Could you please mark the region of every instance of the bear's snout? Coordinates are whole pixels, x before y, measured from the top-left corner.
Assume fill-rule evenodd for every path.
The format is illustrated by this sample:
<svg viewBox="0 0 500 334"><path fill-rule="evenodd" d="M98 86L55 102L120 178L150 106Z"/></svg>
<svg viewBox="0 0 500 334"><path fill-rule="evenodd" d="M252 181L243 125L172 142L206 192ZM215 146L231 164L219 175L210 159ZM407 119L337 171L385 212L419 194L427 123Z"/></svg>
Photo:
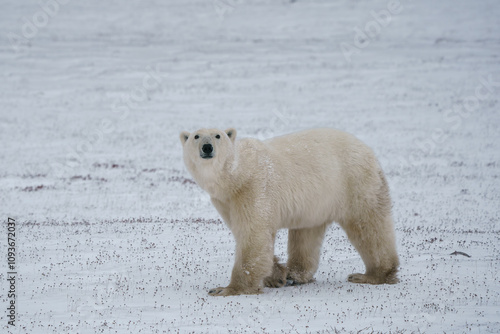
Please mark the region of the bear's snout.
<svg viewBox="0 0 500 334"><path fill-rule="evenodd" d="M205 159L209 159L213 157L212 152L213 154L213 148L212 144L206 143L208 144L203 144L202 149L201 148L202 152L201 157Z"/></svg>
<svg viewBox="0 0 500 334"><path fill-rule="evenodd" d="M213 151L213 146L210 144L204 144L202 147L202 149L203 153L207 154L211 154Z"/></svg>

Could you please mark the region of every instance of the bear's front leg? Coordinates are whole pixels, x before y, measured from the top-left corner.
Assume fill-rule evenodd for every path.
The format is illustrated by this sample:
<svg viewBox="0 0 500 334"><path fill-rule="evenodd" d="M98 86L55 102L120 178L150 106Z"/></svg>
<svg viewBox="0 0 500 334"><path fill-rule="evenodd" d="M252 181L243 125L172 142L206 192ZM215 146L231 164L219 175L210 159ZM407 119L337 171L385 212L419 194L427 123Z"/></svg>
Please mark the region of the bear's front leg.
<svg viewBox="0 0 500 334"><path fill-rule="evenodd" d="M273 245L272 238L270 233L259 233L248 236L249 235L237 239L236 260L232 272L230 284L226 287L218 287L209 291L209 295L216 296L227 296L247 294L258 294L262 293L264 278L270 276L273 270Z"/></svg>
<svg viewBox="0 0 500 334"><path fill-rule="evenodd" d="M274 261L272 274L264 279L264 284L266 287L275 288L279 288L285 286L286 283L287 285L287 276L288 272L287 268L284 264L280 264L279 261L278 257L274 256Z"/></svg>

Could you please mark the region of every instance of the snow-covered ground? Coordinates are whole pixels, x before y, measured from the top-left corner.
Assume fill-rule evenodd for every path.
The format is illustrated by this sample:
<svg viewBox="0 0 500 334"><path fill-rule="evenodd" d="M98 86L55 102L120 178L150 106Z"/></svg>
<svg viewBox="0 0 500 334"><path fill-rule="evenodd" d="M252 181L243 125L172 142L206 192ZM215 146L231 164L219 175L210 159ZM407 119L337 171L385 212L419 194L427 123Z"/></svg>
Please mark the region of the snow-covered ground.
<svg viewBox="0 0 500 334"><path fill-rule="evenodd" d="M0 218L2 222L0 286L2 333L152 333L173 332L238 333L242 332L323 333L500 332L500 5L497 0L466 1L282 0L87 0L0 0ZM208 127L237 127L239 137L266 138L306 128L325 126L338 128L355 134L375 149L390 182L401 263L400 284L392 286L369 286L347 283L347 275L363 269L362 261L336 224L327 233L315 284L266 290L263 295L220 298L208 297L208 289L228 283L234 254L234 240L203 192L193 182L182 163L179 131ZM16 219L16 327L8 326L7 217ZM286 231L279 233L277 254L286 261ZM449 255L457 250L471 256Z"/></svg>

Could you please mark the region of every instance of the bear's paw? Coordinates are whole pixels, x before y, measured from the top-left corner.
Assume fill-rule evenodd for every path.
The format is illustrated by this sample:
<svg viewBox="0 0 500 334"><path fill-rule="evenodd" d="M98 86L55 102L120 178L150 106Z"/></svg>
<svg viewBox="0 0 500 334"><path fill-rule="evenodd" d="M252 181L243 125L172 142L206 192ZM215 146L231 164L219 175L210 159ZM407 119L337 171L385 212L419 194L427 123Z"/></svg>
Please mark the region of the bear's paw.
<svg viewBox="0 0 500 334"><path fill-rule="evenodd" d="M264 284L266 287L275 288L279 288L285 286L287 283L287 269L285 265L281 264L280 264L275 261L272 274L264 279Z"/></svg>
<svg viewBox="0 0 500 334"><path fill-rule="evenodd" d="M256 294L260 294L263 292L261 288L251 289L238 289L234 288L227 286L229 287L220 287L212 289L209 290L209 295L212 296L233 296L245 294L245 295Z"/></svg>

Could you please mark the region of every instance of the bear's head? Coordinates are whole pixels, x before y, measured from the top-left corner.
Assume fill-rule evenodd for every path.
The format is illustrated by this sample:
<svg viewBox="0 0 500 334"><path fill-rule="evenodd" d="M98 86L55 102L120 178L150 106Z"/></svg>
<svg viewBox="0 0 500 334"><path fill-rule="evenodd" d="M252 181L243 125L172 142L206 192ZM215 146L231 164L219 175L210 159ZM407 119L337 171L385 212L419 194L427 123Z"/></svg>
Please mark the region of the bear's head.
<svg viewBox="0 0 500 334"><path fill-rule="evenodd" d="M235 150L234 146L236 135L236 130L231 128L224 131L216 129L201 129L191 133L185 131L180 134L180 139L183 146L184 161L191 174L197 179L203 177L200 173L204 174L210 171L220 171L228 160L233 158Z"/></svg>

